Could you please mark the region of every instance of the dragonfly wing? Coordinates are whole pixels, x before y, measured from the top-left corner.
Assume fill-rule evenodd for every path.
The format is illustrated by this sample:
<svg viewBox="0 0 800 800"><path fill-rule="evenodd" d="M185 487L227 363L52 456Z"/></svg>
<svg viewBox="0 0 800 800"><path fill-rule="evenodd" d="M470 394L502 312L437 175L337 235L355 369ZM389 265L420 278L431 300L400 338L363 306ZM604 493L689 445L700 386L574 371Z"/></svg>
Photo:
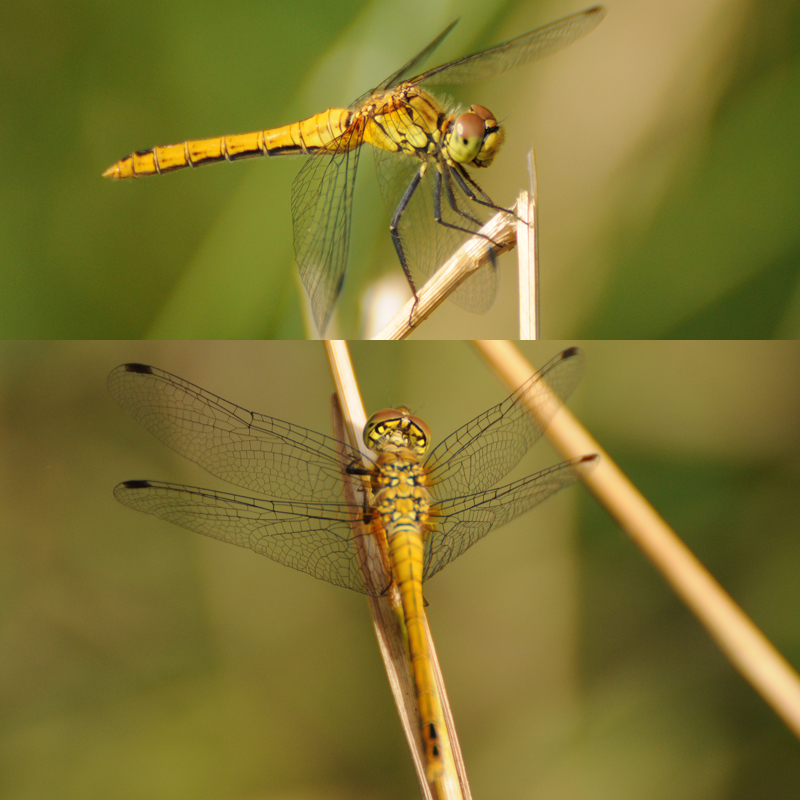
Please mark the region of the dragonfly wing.
<svg viewBox="0 0 800 800"><path fill-rule="evenodd" d="M308 504L263 500L200 488L147 481L129 481L116 486L114 496L124 505L153 515L198 533L250 549L284 565L337 585L368 594L356 555L356 546L350 522L361 510L344 504Z"/></svg>
<svg viewBox="0 0 800 800"><path fill-rule="evenodd" d="M579 380L582 369L582 357L578 348L570 348L556 357L500 404L488 410L457 430L440 443L432 452L425 463L431 486L432 496L437 500L461 495L470 492L487 490L511 470L540 437L556 408L551 408L543 421L529 415L521 401L526 396L544 411L553 396L562 402L568 397Z"/></svg>
<svg viewBox="0 0 800 800"><path fill-rule="evenodd" d="M280 499L293 500L340 501L343 495L344 466L348 463L350 449L334 439L299 426L246 410L170 373L142 364L127 364L116 368L108 376L108 389L118 403L159 439L181 455L196 463L215 476L241 487Z"/></svg>
<svg viewBox="0 0 800 800"><path fill-rule="evenodd" d="M596 463L598 456L593 455L562 463L508 485L487 491L438 502L431 513L431 528L426 537L423 581L428 579L490 532L531 509L563 488L575 482Z"/></svg>
<svg viewBox="0 0 800 800"><path fill-rule="evenodd" d="M436 170L441 167L431 158L426 161L426 171L403 214L397 227L403 248L416 282L430 276L450 258L466 239L481 227L490 215L485 208L472 202L465 194L457 182L449 177L450 168L442 163L441 216L444 221L466 228L466 232L449 228L437 222L435 216ZM379 182L389 213L393 215L412 179L423 163L419 158L403 152L395 152L374 148ZM487 265L464 282L450 297L458 305L476 313L482 313L492 305L497 291L498 274L494 265ZM454 203L468 214L469 218L462 217L454 211L445 194L450 191Z"/></svg>
<svg viewBox="0 0 800 800"><path fill-rule="evenodd" d="M431 86L464 84L492 78L516 67L558 51L597 26L606 14L604 7L597 6L562 19L496 46L431 69L414 78L411 82Z"/></svg>
<svg viewBox="0 0 800 800"><path fill-rule="evenodd" d="M400 84L416 71L432 54L443 40L449 34L459 21L458 18L451 23L428 45L398 70L381 83L374 91L390 89Z"/></svg>
<svg viewBox="0 0 800 800"><path fill-rule="evenodd" d="M353 191L363 134L363 124L352 124L340 137L310 155L292 184L291 201L295 253L302 281L310 297L314 319L321 334L326 328L343 283L349 246Z"/></svg>

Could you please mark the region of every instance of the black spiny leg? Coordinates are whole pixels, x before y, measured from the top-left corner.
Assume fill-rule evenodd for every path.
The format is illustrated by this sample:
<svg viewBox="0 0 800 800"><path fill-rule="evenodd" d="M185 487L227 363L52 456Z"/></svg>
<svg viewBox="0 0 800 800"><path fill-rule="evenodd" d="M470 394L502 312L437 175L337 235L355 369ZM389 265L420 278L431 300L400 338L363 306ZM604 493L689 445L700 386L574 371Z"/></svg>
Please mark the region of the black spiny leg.
<svg viewBox="0 0 800 800"><path fill-rule="evenodd" d="M479 220L460 208L453 189L453 185L450 176L450 168L444 165L441 173L442 177L442 184L447 198L448 204L453 211L461 217L467 220L479 229L483 223ZM469 199L469 193L465 193Z"/></svg>
<svg viewBox="0 0 800 800"><path fill-rule="evenodd" d="M496 211L501 211L511 214L518 220L522 221L514 211L494 204L488 196L471 177L467 171L460 164L453 169L453 173L459 186L472 201ZM479 193L483 199L477 196Z"/></svg>
<svg viewBox="0 0 800 800"><path fill-rule="evenodd" d="M437 168L436 175L434 199L434 217L436 222L445 227L462 232L470 236L478 236L486 240L495 247L499 247L498 243L493 241L490 237L478 231L453 224L444 220L441 213L441 200L443 179L441 170ZM446 192L449 205L456 213L480 227L480 222L458 208L456 201L449 183L446 183ZM472 192L467 192L467 196L471 196Z"/></svg>
<svg viewBox="0 0 800 800"><path fill-rule="evenodd" d="M410 271L399 234L398 229L401 218L407 207L424 174L427 165L423 164L407 188L394 214L390 226L391 236L402 267L413 294L414 301L409 318L409 326L413 328L413 315L419 300L416 290L415 284Z"/></svg>

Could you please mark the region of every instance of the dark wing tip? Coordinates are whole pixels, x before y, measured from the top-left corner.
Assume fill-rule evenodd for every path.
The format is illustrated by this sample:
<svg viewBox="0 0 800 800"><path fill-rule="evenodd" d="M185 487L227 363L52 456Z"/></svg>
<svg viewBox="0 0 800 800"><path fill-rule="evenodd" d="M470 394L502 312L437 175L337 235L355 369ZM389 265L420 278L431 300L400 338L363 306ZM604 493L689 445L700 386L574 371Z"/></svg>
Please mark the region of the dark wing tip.
<svg viewBox="0 0 800 800"><path fill-rule="evenodd" d="M581 12L576 13L574 17L581 17L585 19L590 18L595 18L594 26L600 23L607 13L607 8L602 5L597 5L588 8Z"/></svg>
<svg viewBox="0 0 800 800"><path fill-rule="evenodd" d="M596 464L600 458L600 454L591 454L581 457L579 463L582 464Z"/></svg>
<svg viewBox="0 0 800 800"><path fill-rule="evenodd" d="M566 359L578 356L580 354L580 350L577 346L573 346L564 350L562 353L562 359L566 360Z"/></svg>
<svg viewBox="0 0 800 800"><path fill-rule="evenodd" d="M125 481L119 484L118 488L131 489L141 489L148 488L152 487L152 483L147 480L128 480L130 481Z"/></svg>
<svg viewBox="0 0 800 800"><path fill-rule="evenodd" d="M123 365L124 371L145 374L152 374L152 367L144 364L138 363L128 363Z"/></svg>

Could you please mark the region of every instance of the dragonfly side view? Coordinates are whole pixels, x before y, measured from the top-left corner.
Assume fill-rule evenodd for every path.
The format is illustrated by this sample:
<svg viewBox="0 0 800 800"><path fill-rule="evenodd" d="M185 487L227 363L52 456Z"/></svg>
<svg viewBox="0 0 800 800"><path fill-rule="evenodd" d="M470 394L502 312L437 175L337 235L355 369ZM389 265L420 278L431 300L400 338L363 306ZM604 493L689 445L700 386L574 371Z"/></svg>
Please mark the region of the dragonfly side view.
<svg viewBox="0 0 800 800"><path fill-rule="evenodd" d="M310 156L293 182L291 203L295 254L319 332L325 331L343 283L349 243L353 191L361 144L372 144L382 193L392 218L390 228L394 246L413 295L417 298L414 271L429 275L486 221L490 211L509 210L494 204L465 169L490 167L504 139L504 130L494 113L475 103L466 112L448 111L426 88L458 85L490 78L561 49L593 29L606 13L600 5L570 16L496 46L409 77L426 60L457 23L452 23L414 58L346 109L332 109L286 126L245 134L190 141L132 153L105 170L104 177L119 179L164 173L191 166L265 155L303 155ZM471 276L452 296L457 303L472 311L484 312L492 305L497 289L496 268L492 264Z"/></svg>
<svg viewBox="0 0 800 800"><path fill-rule="evenodd" d="M495 487L541 436L549 419L531 418L520 401L526 396L553 414L552 396L563 402L577 383L581 358L576 348L563 352L506 399L449 435L425 457L431 440L428 426L404 408L379 411L368 420L363 439L376 456L368 469L360 467L350 447L332 438L284 421L245 410L167 372L141 364L125 364L112 371L107 382L112 396L156 437L218 478L268 497L262 499L201 488L144 480L125 481L114 488L115 497L122 503L202 534L249 548L276 561L340 586L375 596L383 595L394 582L400 593L420 712L422 739L432 782L442 773L442 755L438 745L444 722L427 642L423 632L423 583L479 540L579 478L599 458L595 454L563 463L500 487ZM368 571L363 569L363 552L353 534L355 520L364 521L378 548ZM370 507L351 499L364 496L365 481L375 496Z"/></svg>

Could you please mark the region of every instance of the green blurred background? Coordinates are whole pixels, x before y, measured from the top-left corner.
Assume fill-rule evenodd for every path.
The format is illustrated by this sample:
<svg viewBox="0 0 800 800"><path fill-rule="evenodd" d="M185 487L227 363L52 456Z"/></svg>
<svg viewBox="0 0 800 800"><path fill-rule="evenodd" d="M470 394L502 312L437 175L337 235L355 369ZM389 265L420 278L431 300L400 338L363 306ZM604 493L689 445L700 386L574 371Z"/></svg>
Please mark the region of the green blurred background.
<svg viewBox="0 0 800 800"><path fill-rule="evenodd" d="M0 588L3 600L0 633L0 798L18 800L57 798L302 800L418 797L415 780L381 665L365 599L226 544L195 535L115 503L111 488L123 479L147 478L226 488L157 441L112 401L105 389L106 374L117 364L134 360L155 364L241 405L329 433L331 379L320 343L50 342L0 344L0 506ZM429 613L475 797L544 800L739 800L796 798L800 777L798 742L730 665L639 552L581 487L573 487L478 545L428 584ZM569 405L791 663L800 667L800 494L797 489L800 466L800 346L793 343L587 343L585 375ZM462 343L353 344L352 350L368 411L403 402L427 420L437 441L506 395L475 353ZM520 476L559 460L548 444L540 444L511 477ZM562 348L556 342L525 345L526 355L539 367Z"/></svg>
<svg viewBox="0 0 800 800"><path fill-rule="evenodd" d="M488 0L365 0L219 3L215 2L24 2L0 4L0 335L6 338L292 338L306 335L291 242L290 184L300 160L249 161L121 184L99 179L102 171L125 153L159 144L276 126L352 100L394 70L455 17L463 19L435 57L442 61L495 43L580 9L582 3ZM510 204L526 184L526 151L535 144L539 170L543 335L552 338L792 338L800 331L800 295L797 284L800 243L800 60L798 3L787 0L608 0L609 13L598 29L563 52L500 79L465 89L458 97L486 104L507 123L507 145L481 182L497 202ZM368 291L404 284L387 233L388 222L367 154L358 188L350 267L332 336L361 337ZM447 303L418 335L428 338L512 337L516 335L514 256L504 256L502 293L491 312L476 317Z"/></svg>

